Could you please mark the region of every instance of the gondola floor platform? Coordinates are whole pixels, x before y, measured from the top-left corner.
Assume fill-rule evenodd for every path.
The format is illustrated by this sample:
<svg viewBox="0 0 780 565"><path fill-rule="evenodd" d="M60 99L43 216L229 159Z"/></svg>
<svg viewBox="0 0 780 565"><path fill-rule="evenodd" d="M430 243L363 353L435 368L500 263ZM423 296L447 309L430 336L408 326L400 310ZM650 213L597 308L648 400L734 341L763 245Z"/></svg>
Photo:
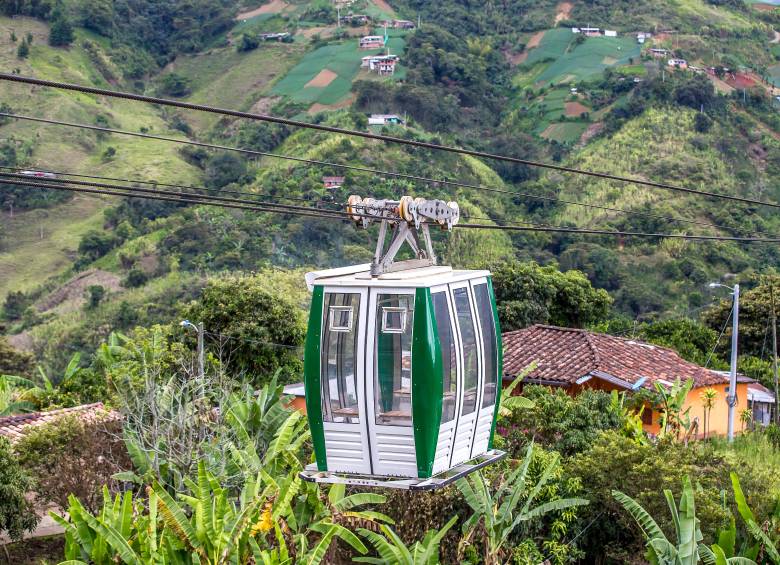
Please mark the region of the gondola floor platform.
<svg viewBox="0 0 780 565"><path fill-rule="evenodd" d="M350 473L324 472L318 470L316 464L310 464L299 475L304 481L328 484L341 484L373 488L389 488L414 491L435 490L445 487L474 472L506 457L507 453L500 450L493 449L471 460L432 477L423 479L369 475L362 475Z"/></svg>

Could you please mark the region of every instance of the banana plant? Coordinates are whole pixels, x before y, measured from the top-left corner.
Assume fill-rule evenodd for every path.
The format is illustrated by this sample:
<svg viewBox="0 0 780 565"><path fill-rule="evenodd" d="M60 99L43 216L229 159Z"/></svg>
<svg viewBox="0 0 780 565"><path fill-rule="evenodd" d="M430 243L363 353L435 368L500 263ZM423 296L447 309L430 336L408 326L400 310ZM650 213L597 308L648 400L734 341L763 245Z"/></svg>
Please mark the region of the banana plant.
<svg viewBox="0 0 780 565"><path fill-rule="evenodd" d="M587 505L589 501L578 498L559 499L535 505L536 499L549 480L559 464L557 455L550 460L543 470L541 476L536 484L529 484L528 470L533 456L534 443L530 443L522 464L500 483L496 489L491 488L480 471L457 481L456 485L471 508L473 513L462 526L464 537L461 543L468 544L473 536L479 531L483 533L484 563L490 565L506 562L505 548L510 534L521 524L540 518L551 512L556 512L578 506Z"/></svg>
<svg viewBox="0 0 780 565"><path fill-rule="evenodd" d="M384 524L380 526L381 534L365 528L359 528L358 532L374 546L380 557L357 557L353 561L378 565L390 563L401 565L438 565L440 561L440 543L450 529L457 521L458 517L454 516L439 530L432 529L427 531L422 541L417 541L410 547L403 542L393 529Z"/></svg>
<svg viewBox="0 0 780 565"><path fill-rule="evenodd" d="M665 436L670 430L674 432L676 438L681 430L686 431L690 428L690 407L684 410L683 408L688 395L693 386L693 379L687 379L683 384L678 377L672 386L668 389L661 383L656 381L654 384L662 407L661 436Z"/></svg>
<svg viewBox="0 0 780 565"><path fill-rule="evenodd" d="M10 375L0 375L0 417L7 416L23 412L29 412L35 410L35 406L30 402L24 399L24 391L34 389L36 384L27 378Z"/></svg>
<svg viewBox="0 0 780 565"><path fill-rule="evenodd" d="M510 416L513 410L520 409L531 409L535 407L535 403L530 399L521 395L512 395L514 390L526 376L530 374L537 366L537 362L534 361L523 369L515 378L509 386L502 388L499 406L499 415L505 417Z"/></svg>
<svg viewBox="0 0 780 565"><path fill-rule="evenodd" d="M693 488L689 477L684 477L679 507L675 502L672 492L666 488L664 493L672 518L675 529L676 543L669 540L650 514L634 499L617 490L612 491L613 496L636 521L647 541L647 559L654 565L694 565L702 561L707 565L756 565L752 559L737 556L727 557L726 552L718 543L709 548L702 542L703 538L695 511L695 501Z"/></svg>
<svg viewBox="0 0 780 565"><path fill-rule="evenodd" d="M739 513L745 523L747 530L755 541L757 545L748 550L751 554L756 555L762 552L776 565L780 565L780 553L777 549L775 544L757 522L753 513L748 504L740 483L737 473L731 472L730 476L736 504Z"/></svg>

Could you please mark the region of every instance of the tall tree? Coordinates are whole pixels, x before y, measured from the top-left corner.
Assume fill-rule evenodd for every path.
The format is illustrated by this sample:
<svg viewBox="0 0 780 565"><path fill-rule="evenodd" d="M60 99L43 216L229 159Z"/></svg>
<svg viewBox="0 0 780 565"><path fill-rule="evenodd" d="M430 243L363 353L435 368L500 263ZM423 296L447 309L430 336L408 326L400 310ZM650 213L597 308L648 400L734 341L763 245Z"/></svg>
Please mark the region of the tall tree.
<svg viewBox="0 0 780 565"><path fill-rule="evenodd" d="M593 288L586 276L578 271L561 272L555 266L541 266L535 262L521 263L515 261L504 263L493 269L493 277L499 316L503 331L510 331L538 323L570 327L583 327L606 319L613 300L605 290Z"/></svg>

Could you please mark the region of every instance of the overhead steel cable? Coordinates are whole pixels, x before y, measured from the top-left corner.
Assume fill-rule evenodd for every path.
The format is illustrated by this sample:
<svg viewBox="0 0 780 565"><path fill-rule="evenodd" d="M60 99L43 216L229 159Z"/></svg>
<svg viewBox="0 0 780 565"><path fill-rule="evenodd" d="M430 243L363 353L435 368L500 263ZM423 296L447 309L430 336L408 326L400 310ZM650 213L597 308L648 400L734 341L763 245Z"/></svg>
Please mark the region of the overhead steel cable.
<svg viewBox="0 0 780 565"><path fill-rule="evenodd" d="M12 171L28 179L55 180L22 173L26 171L46 173L62 177L69 177L118 182L129 184L137 184L186 190L206 191L221 194L228 194L261 198L273 198L284 200L331 205L335 203L307 198L300 198L281 195L247 191L240 191L218 188L201 187L190 185L176 184L144 180L80 174L33 167L18 167L0 166L0 170Z"/></svg>
<svg viewBox="0 0 780 565"><path fill-rule="evenodd" d="M634 184L714 198L740 202L748 204L780 208L780 204L757 200L736 196L696 190L685 187L641 179L569 167L514 157L421 141L306 122L262 114L220 108L212 106L119 91L23 76L9 73L0 73L0 80L46 87L129 100L254 120L363 138L476 157L547 169Z"/></svg>
<svg viewBox="0 0 780 565"><path fill-rule="evenodd" d="M622 231L602 230L583 228L570 228L558 226L547 226L537 225L530 227L514 225L488 224L457 224L457 228L487 229L513 231L527 231L583 234L598 235L608 235L632 237L669 238L692 240L719 241L747 242L780 243L780 238L741 237L735 236L718 236L691 234L654 233Z"/></svg>
<svg viewBox="0 0 780 565"><path fill-rule="evenodd" d="M0 116L22 120L129 136L213 149L236 152L244 154L287 160L320 166L337 168L404 179L431 184L439 184L496 193L542 201L569 205L654 219L663 221L681 223L752 234L748 229L737 227L728 227L712 223L644 212L581 202L554 197L533 194L445 179L437 179L404 173L311 159L202 142L110 128L86 124L82 124L16 114L0 112Z"/></svg>
<svg viewBox="0 0 780 565"><path fill-rule="evenodd" d="M313 208L293 210L279 209L277 204L261 205L257 203L247 204L229 199L215 199L209 196L200 196L189 194L141 189L130 187L114 187L107 189L85 186L70 186L66 184L53 184L12 179L0 179L0 185L22 185L40 189L51 189L102 195L140 198L205 205L252 211L266 212L289 215L295 215L351 221L349 217L338 215L331 211L323 211ZM487 229L511 231L567 233L590 235L659 238L672 238L690 240L717 241L730 241L746 243L780 243L780 238L737 237L727 236L713 236L690 234L680 234L633 232L532 225L524 226L513 225L457 224L455 228ZM364 215L350 211L346 216L359 217Z"/></svg>
<svg viewBox="0 0 780 565"><path fill-rule="evenodd" d="M215 201L208 197L198 197L198 195L149 190L127 187L100 188L91 186L70 186L66 184L52 184L36 181L32 182L21 180L0 178L0 185L19 185L37 189L57 190L88 193L98 195L143 198L172 202L207 205L243 210L281 214L296 215L328 219L349 220L346 216L329 211L310 208L303 210L289 210L280 208L276 205L263 205L257 202L246 204L239 201Z"/></svg>
<svg viewBox="0 0 780 565"><path fill-rule="evenodd" d="M148 194L163 194L175 196L185 196L191 199L198 199L208 201L234 203L266 207L277 210L294 211L309 211L318 209L307 206L303 206L275 203L266 203L250 200L229 198L211 195L205 195L194 193L173 192L137 187L124 187L102 183L69 179L54 179L48 178L45 183L72 184L97 188L120 189ZM14 178L13 184L27 185L29 177L19 174L0 171L0 177ZM327 210L320 210L331 215L347 218L351 215L360 215L358 214L349 214L345 211Z"/></svg>

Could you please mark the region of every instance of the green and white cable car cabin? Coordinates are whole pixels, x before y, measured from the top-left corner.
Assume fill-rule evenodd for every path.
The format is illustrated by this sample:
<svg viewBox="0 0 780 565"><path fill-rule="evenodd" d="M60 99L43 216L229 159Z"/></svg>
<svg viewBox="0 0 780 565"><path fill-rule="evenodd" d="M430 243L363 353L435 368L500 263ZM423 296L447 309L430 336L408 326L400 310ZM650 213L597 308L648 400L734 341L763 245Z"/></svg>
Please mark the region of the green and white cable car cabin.
<svg viewBox="0 0 780 565"><path fill-rule="evenodd" d="M415 489L435 489L506 455L491 448L500 393L501 357L500 333L489 271L459 270L436 265L429 233L429 224L451 229L460 216L456 204L405 197L399 201L375 201L351 197L348 209L360 226L381 222L375 259L371 264L307 273L306 280L313 293L305 352L305 395L316 460L302 475L306 480ZM393 263L394 257L404 242L409 242L418 259ZM386 251L384 246L388 228L394 230ZM425 247L421 247L418 232L423 236Z"/></svg>

